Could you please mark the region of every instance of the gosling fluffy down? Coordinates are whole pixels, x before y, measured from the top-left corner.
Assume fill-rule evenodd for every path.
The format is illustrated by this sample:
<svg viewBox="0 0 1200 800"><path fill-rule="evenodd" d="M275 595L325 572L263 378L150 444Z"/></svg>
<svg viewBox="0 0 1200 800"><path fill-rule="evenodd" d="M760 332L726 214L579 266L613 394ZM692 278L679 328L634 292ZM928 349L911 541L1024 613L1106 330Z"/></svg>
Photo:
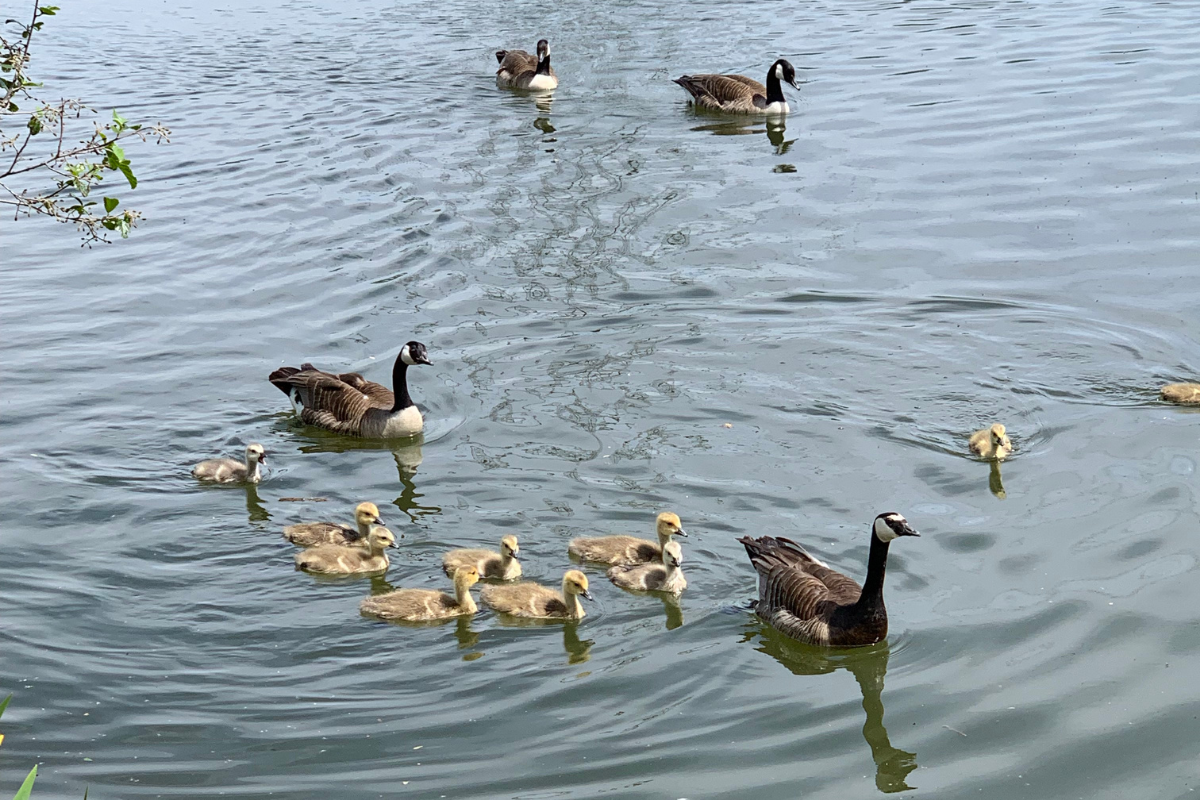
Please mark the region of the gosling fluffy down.
<svg viewBox="0 0 1200 800"><path fill-rule="evenodd" d="M591 600L587 576L577 570L568 570L563 577L561 592L532 582L509 585L488 585L481 590L481 598L484 604L498 612L516 617L536 619L581 619L586 613L579 601L579 595Z"/></svg>
<svg viewBox="0 0 1200 800"><path fill-rule="evenodd" d="M441 620L477 613L478 608L469 591L480 579L479 571L473 566L464 566L457 569L454 574L455 595L450 595L441 591L422 589L400 589L384 594L365 598L359 606L362 614L383 619L415 622Z"/></svg>
<svg viewBox="0 0 1200 800"><path fill-rule="evenodd" d="M969 447L971 451L985 459L1003 460L1012 452L1013 447L1003 424L995 423L988 428L976 432L971 435L969 442Z"/></svg>
<svg viewBox="0 0 1200 800"><path fill-rule="evenodd" d="M614 566L608 570L607 575L611 582L623 589L638 591L660 591L679 596L688 585L681 570L682 559L682 548L678 542L670 541L663 548L663 563L632 566Z"/></svg>
<svg viewBox="0 0 1200 800"><path fill-rule="evenodd" d="M260 465L266 461L265 447L258 443L251 443L245 449L245 463L229 458L221 458L202 461L193 467L191 474L199 480L218 483L259 483L262 477Z"/></svg>
<svg viewBox="0 0 1200 800"><path fill-rule="evenodd" d="M501 539L499 552L483 549L457 549L446 553L443 559L443 569L447 576L453 576L460 567L471 566L477 569L481 577L505 580L512 580L521 576L522 570L518 557L519 549L518 541L516 535L506 535Z"/></svg>
<svg viewBox="0 0 1200 800"><path fill-rule="evenodd" d="M679 517L670 511L658 514L656 525L658 542L624 535L599 537L586 537L573 539L569 544L569 553L580 560L615 565L631 565L662 562L662 547L676 535L685 537L689 535L683 530Z"/></svg>
<svg viewBox="0 0 1200 800"><path fill-rule="evenodd" d="M355 508L355 527L333 522L318 522L302 523L285 527L282 532L285 539L300 547L311 547L326 544L333 544L345 546L356 544L366 540L372 526L385 524L380 517L378 508L374 503L362 502Z"/></svg>
<svg viewBox="0 0 1200 800"><path fill-rule="evenodd" d="M308 572L326 574L359 574L385 572L390 564L385 549L397 547L395 538L391 531L382 526L373 526L365 542L350 546L341 546L332 544L322 545L301 551L295 555L296 568Z"/></svg>
<svg viewBox="0 0 1200 800"><path fill-rule="evenodd" d="M1200 404L1200 383L1177 383L1164 386L1160 391L1160 395L1163 400L1174 403L1185 404Z"/></svg>

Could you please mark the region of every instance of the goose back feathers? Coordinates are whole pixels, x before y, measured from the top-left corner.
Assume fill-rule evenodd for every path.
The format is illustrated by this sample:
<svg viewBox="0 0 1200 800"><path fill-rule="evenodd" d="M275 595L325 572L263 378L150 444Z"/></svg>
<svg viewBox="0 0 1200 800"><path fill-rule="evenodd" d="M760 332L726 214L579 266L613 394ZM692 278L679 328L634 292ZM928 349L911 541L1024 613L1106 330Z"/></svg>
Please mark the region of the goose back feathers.
<svg viewBox="0 0 1200 800"><path fill-rule="evenodd" d="M384 594L365 598L359 606L362 614L390 620L400 620L414 622L439 620L477 613L478 608L470 593L470 588L479 581L480 574L474 567L468 566L457 570L454 575L455 596L435 590L417 589L400 589Z"/></svg>
<svg viewBox="0 0 1200 800"><path fill-rule="evenodd" d="M740 538L759 577L759 597L754 605L757 615L770 625L791 638L816 645L842 647L869 645L880 641L887 636L888 620L883 598L883 586L889 544L898 536L919 536L899 513L885 513L876 517L871 529L871 544L866 583L861 587L852 579L832 569L807 553L799 544L782 537Z"/></svg>
<svg viewBox="0 0 1200 800"><path fill-rule="evenodd" d="M786 59L779 59L768 69L766 85L742 75L705 74L681 76L673 81L691 94L691 101L696 107L714 111L743 114L787 114L790 110L782 90L782 83L786 82L798 90L793 66Z"/></svg>
<svg viewBox="0 0 1200 800"><path fill-rule="evenodd" d="M395 536L386 527L375 525L372 529L366 541L353 546L342 546L331 544L321 545L301 551L295 555L294 559L297 569L308 572L327 574L358 574L382 572L388 570L389 560L385 549L397 547Z"/></svg>
<svg viewBox="0 0 1200 800"><path fill-rule="evenodd" d="M1200 383L1177 383L1164 386L1160 391L1161 398L1169 402L1184 404L1200 404Z"/></svg>
<svg viewBox="0 0 1200 800"><path fill-rule="evenodd" d="M581 619L586 613L578 599L580 595L591 600L587 576L577 570L569 570L564 574L561 592L536 583L526 582L515 584L486 586L481 592L481 598L484 604L496 611L516 617L539 619Z"/></svg>
<svg viewBox="0 0 1200 800"><path fill-rule="evenodd" d="M557 87L558 83L557 78L550 64L550 49L547 39L541 39L537 44L536 57L522 50L500 50L495 53L499 66L496 75L500 87L536 90L549 90Z"/></svg>
<svg viewBox="0 0 1200 800"><path fill-rule="evenodd" d="M410 365L430 365L425 345L411 340L402 348L393 365L393 380L394 392L379 384L368 381L357 373L334 374L319 370L307 363L299 367L282 367L269 374L269 381L287 395L304 422L347 435L369 438L398 438L416 435L423 430L423 417L409 395L407 383L407 370Z"/></svg>
<svg viewBox="0 0 1200 800"><path fill-rule="evenodd" d="M505 580L512 580L521 576L522 570L518 557L519 549L517 537L513 535L506 535L501 540L499 552L483 549L459 549L448 552L443 558L443 570L447 576L453 576L457 570L468 566L476 569L481 577Z"/></svg>
<svg viewBox="0 0 1200 800"><path fill-rule="evenodd" d="M656 525L658 542L625 535L597 537L582 537L571 540L568 547L569 553L580 560L613 565L632 565L657 562L662 564L662 547L676 535L687 537L679 517L670 511L658 514Z"/></svg>

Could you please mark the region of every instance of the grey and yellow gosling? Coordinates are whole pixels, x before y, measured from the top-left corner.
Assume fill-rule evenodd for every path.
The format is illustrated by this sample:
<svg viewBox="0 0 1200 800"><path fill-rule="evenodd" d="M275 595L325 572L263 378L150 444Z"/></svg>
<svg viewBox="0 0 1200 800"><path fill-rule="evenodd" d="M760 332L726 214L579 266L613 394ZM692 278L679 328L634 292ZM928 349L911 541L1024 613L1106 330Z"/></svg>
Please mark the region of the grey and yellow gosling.
<svg viewBox="0 0 1200 800"><path fill-rule="evenodd" d="M385 572L390 565L385 549L397 547L395 536L386 527L375 525L371 530L366 540L355 545L343 546L332 544L321 545L298 552L294 557L297 569L312 573L329 574L361 574Z"/></svg>
<svg viewBox="0 0 1200 800"><path fill-rule="evenodd" d="M283 537L299 547L310 547L328 544L347 546L359 543L367 539L372 525L386 524L380 517L378 508L374 503L362 502L355 508L355 527L333 522L320 522L300 523L283 528Z"/></svg>
<svg viewBox="0 0 1200 800"><path fill-rule="evenodd" d="M252 443L245 448L245 463L229 458L219 458L202 461L193 467L191 474L199 480L218 483L245 483L256 484L261 481L262 475L260 467L266 460L266 453L262 444Z"/></svg>
<svg viewBox="0 0 1200 800"><path fill-rule="evenodd" d="M597 537L583 537L570 540L568 552L580 560L613 565L633 565L645 563L662 563L662 547L676 535L686 537L687 533L683 530L680 519L674 512L663 512L658 515L656 522L657 542L625 535Z"/></svg>
<svg viewBox="0 0 1200 800"><path fill-rule="evenodd" d="M971 451L985 459L1004 460L1014 449L1003 424L995 423L988 428L976 432L971 435L969 442L969 447Z"/></svg>
<svg viewBox="0 0 1200 800"><path fill-rule="evenodd" d="M535 619L580 619L587 614L579 600L579 595L592 600L588 587L588 578L578 570L568 570L563 577L561 592L532 582L504 585L486 585L481 592L481 599L484 604L498 612L516 617Z"/></svg>
<svg viewBox="0 0 1200 800"><path fill-rule="evenodd" d="M477 569L481 577L505 580L512 580L521 576L522 570L518 557L519 551L518 538L514 535L507 535L501 538L499 552L483 549L456 549L445 554L443 558L443 571L450 577L461 567L470 565Z"/></svg>
<svg viewBox="0 0 1200 800"><path fill-rule="evenodd" d="M638 591L659 591L679 596L687 586L681 567L683 558L681 545L675 541L669 541L663 547L661 564L652 563L633 566L614 566L608 570L607 575L611 582L623 589Z"/></svg>
<svg viewBox="0 0 1200 800"><path fill-rule="evenodd" d="M424 589L400 589L384 594L365 598L360 605L361 614L388 620L397 620L415 622L440 620L475 614L478 608L470 593L470 588L479 582L480 572L473 566L463 566L456 570L453 577L455 592L453 596L440 591Z"/></svg>
<svg viewBox="0 0 1200 800"><path fill-rule="evenodd" d="M1160 391L1161 398L1166 401L1181 404L1200 404L1200 383L1177 383L1164 386Z"/></svg>

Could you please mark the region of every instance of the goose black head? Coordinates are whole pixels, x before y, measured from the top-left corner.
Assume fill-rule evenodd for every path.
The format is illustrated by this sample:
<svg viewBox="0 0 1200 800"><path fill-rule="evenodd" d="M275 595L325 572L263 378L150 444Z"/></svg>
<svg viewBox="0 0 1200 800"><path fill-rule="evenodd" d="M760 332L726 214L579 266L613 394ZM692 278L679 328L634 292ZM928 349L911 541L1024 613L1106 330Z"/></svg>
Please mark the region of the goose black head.
<svg viewBox="0 0 1200 800"><path fill-rule="evenodd" d="M781 81L789 84L794 88L798 89L800 88L796 80L796 75L794 67L785 59L778 59L773 66L775 77Z"/></svg>
<svg viewBox="0 0 1200 800"><path fill-rule="evenodd" d="M417 365L432 365L432 363L428 358L425 344L415 341L410 341L402 347L400 354L400 359L406 364L410 366Z"/></svg>
<svg viewBox="0 0 1200 800"><path fill-rule="evenodd" d="M547 39L539 39L536 49L538 61L542 61L548 57L550 53L550 48Z"/></svg>
<svg viewBox="0 0 1200 800"><path fill-rule="evenodd" d="M900 536L919 536L918 532L910 526L906 519L901 514L894 512L887 512L878 515L874 521L873 530L874 534L881 542L888 543Z"/></svg>

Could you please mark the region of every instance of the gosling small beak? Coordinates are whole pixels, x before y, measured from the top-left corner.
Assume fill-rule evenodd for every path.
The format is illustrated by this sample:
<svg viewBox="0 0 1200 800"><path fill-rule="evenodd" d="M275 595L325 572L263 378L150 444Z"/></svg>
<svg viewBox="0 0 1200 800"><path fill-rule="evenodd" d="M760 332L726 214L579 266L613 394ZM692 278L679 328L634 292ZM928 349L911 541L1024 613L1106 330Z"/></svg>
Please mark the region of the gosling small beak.
<svg viewBox="0 0 1200 800"><path fill-rule="evenodd" d="M689 535L684 529L680 528L676 531L676 535L687 538Z"/></svg>
<svg viewBox="0 0 1200 800"><path fill-rule="evenodd" d="M516 553L511 553L510 551L509 555L512 560L520 562L520 559Z"/></svg>
<svg viewBox="0 0 1200 800"><path fill-rule="evenodd" d="M593 600L593 598L589 591L585 590L581 592L581 595L585 598L589 600Z"/></svg>
<svg viewBox="0 0 1200 800"><path fill-rule="evenodd" d="M267 457L267 455L265 451L259 455L258 460L261 463L266 463Z"/></svg>
<svg viewBox="0 0 1200 800"><path fill-rule="evenodd" d="M393 542L387 546L390 548L398 549L398 544L397 542Z"/></svg>
<svg viewBox="0 0 1200 800"><path fill-rule="evenodd" d="M376 517L372 523L370 524L381 525L379 526L384 526L387 524L380 518Z"/></svg>

